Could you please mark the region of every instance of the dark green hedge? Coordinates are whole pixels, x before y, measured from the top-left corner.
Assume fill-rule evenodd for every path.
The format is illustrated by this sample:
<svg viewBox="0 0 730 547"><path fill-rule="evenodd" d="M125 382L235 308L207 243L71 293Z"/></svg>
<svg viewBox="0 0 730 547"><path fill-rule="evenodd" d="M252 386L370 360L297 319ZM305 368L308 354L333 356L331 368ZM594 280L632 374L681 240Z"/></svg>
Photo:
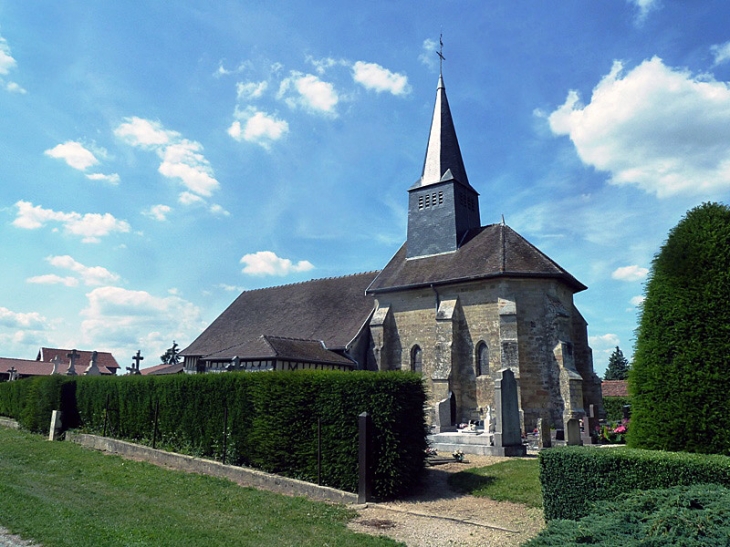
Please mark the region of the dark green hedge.
<svg viewBox="0 0 730 547"><path fill-rule="evenodd" d="M644 490L694 484L718 484L730 487L730 457L715 455L704 455L621 448L566 447L540 451L539 456L540 477L543 499L543 507L546 520L561 519L579 519L590 512L592 502L600 500L612 500L621 494L637 490Z"/></svg>
<svg viewBox="0 0 730 547"><path fill-rule="evenodd" d="M617 500L597 503L591 513L577 521L567 520L554 520L535 538L525 543L522 547L566 547L572 545L591 545L611 547L672 546L695 547L727 547L730 536L730 489L715 484L703 484L633 492Z"/></svg>
<svg viewBox="0 0 730 547"><path fill-rule="evenodd" d="M221 460L225 454L226 463L246 465L312 482L317 482L318 423L321 427L322 456L321 467L322 484L354 492L358 485L358 414L368 411L374 424L373 451L374 496L381 498L391 498L410 491L420 480L424 468L426 441L424 410L425 396L421 375L399 372L388 373L299 371L280 373L234 373L199 375L99 377L50 377L8 383L0 388L0 413L7 406L15 409L7 414L18 419L24 427L33 431L47 431L51 409L62 408L64 427L83 426L84 430L113 437L152 445L153 435L158 448ZM153 428L157 414L157 432Z"/></svg>
<svg viewBox="0 0 730 547"><path fill-rule="evenodd" d="M631 397L603 397L603 404L606 415L606 420L610 422L620 422L623 418L623 406L630 405Z"/></svg>

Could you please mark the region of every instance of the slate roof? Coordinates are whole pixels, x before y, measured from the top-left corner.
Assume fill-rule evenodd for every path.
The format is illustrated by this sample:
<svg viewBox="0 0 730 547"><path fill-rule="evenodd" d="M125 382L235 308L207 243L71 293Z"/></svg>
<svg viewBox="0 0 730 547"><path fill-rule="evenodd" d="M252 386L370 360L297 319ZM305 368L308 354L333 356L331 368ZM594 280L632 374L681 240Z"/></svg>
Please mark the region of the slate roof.
<svg viewBox="0 0 730 547"><path fill-rule="evenodd" d="M181 352L182 356L229 359L236 355L242 359L252 359L269 355L284 355L288 357L313 355L315 351L313 340L328 350L343 351L361 330L368 320L374 307L373 298L365 294L365 290L379 272L368 272L343 277L319 279L306 282L243 292L193 343ZM333 362L334 354L327 350L327 362Z"/></svg>
<svg viewBox="0 0 730 547"><path fill-rule="evenodd" d="M626 380L604 380L601 385L602 389L602 393L603 397L629 397L628 388L628 384Z"/></svg>
<svg viewBox="0 0 730 547"><path fill-rule="evenodd" d="M62 360L58 368L64 372L68 369L69 359L67 355L73 351L68 349L41 347L35 360L50 363L56 355ZM111 353L107 352L97 352L97 366L102 374L115 374L120 367L118 363ZM80 357L75 362L75 369L77 374L82 374L89 365L93 351L76 350Z"/></svg>
<svg viewBox="0 0 730 547"><path fill-rule="evenodd" d="M249 360L268 360L272 359L324 363L352 365L353 361L339 354L329 350L318 340L309 340L263 335L255 340L249 340L220 352L207 356L210 360L223 359L230 359L232 355Z"/></svg>
<svg viewBox="0 0 730 547"><path fill-rule="evenodd" d="M369 294L452 283L500 277L553 278L562 280L576 293L588 288L512 229L504 224L492 224L471 231L465 236L465 241L456 251L435 255L406 259L407 241L399 250L367 289Z"/></svg>

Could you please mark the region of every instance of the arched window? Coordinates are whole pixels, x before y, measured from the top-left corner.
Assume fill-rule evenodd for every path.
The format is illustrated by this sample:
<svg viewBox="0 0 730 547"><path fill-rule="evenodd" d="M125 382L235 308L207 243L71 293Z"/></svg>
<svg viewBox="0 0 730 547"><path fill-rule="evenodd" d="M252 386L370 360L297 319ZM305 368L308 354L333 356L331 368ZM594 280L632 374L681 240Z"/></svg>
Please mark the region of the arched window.
<svg viewBox="0 0 730 547"><path fill-rule="evenodd" d="M489 349L487 345L483 341L478 344L477 348L476 357L476 376L489 375Z"/></svg>
<svg viewBox="0 0 730 547"><path fill-rule="evenodd" d="M411 351L411 363L410 363L412 371L422 373L422 352L421 348L416 344Z"/></svg>

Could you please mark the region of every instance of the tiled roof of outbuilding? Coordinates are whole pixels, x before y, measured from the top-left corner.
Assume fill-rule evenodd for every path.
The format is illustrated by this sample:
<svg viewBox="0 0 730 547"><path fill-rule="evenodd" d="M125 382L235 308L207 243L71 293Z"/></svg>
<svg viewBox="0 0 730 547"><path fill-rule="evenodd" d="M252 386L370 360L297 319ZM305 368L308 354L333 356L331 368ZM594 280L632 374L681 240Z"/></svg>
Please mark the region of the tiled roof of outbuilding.
<svg viewBox="0 0 730 547"><path fill-rule="evenodd" d="M628 388L628 384L626 380L604 380L601 385L602 389L602 393L603 397L629 397Z"/></svg>
<svg viewBox="0 0 730 547"><path fill-rule="evenodd" d="M495 277L513 277L556 278L565 282L576 293L588 288L511 228L503 224L492 224L472 231L466 235L465 241L456 251L442 254L406 259L406 242L368 288L368 293L375 293L449 283L462 282Z"/></svg>
<svg viewBox="0 0 730 547"><path fill-rule="evenodd" d="M21 376L44 376L51 375L53 368L53 364L31 360L11 358L0 358L0 372L4 377L8 376L8 372L12 367Z"/></svg>
<svg viewBox="0 0 730 547"><path fill-rule="evenodd" d="M184 363L178 363L176 364L162 364L150 367L145 368L140 370L140 375L164 375L182 373L184 370Z"/></svg>
<svg viewBox="0 0 730 547"><path fill-rule="evenodd" d="M236 355L243 359L274 356L278 350L290 357L291 350L310 352L312 348L307 344L298 344L296 348L282 339L324 343L327 350L344 350L361 330L372 312L374 305L373 298L365 294L365 290L378 273L369 272L342 277L319 279L306 282L243 292L191 345L180 353L184 356L201 356L205 358L229 359ZM330 355L328 362L333 362Z"/></svg>

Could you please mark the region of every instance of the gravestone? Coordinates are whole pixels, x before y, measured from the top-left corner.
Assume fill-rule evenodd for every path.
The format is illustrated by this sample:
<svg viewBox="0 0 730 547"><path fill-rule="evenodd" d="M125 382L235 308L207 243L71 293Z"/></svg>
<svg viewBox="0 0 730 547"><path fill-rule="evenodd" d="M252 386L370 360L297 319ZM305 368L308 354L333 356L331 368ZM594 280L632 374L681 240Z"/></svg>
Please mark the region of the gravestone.
<svg viewBox="0 0 730 547"><path fill-rule="evenodd" d="M93 351L91 359L89 365L85 371L83 375L92 376L100 376L101 374L96 362L97 361L98 353L95 351Z"/></svg>
<svg viewBox="0 0 730 547"><path fill-rule="evenodd" d="M543 418L539 418L537 423L538 437L538 448L548 448L552 447L551 432L550 424L548 419Z"/></svg>
<svg viewBox="0 0 730 547"><path fill-rule="evenodd" d="M76 349L73 349L72 352L67 354L67 356L69 359L69 365L65 375L73 376L77 375L75 368L75 364L76 360L80 358L81 356Z"/></svg>
<svg viewBox="0 0 730 547"><path fill-rule="evenodd" d="M57 355L55 355L53 359L51 361L53 364L53 368L51 374L51 375L58 374L59 374L59 369L61 362L61 358Z"/></svg>
<svg viewBox="0 0 730 547"><path fill-rule="evenodd" d="M580 446L582 443L581 436L580 423L580 419L572 418L565 421L566 430L565 431L565 435L566 445L573 446Z"/></svg>
<svg viewBox="0 0 730 547"><path fill-rule="evenodd" d="M596 417L595 405L591 404L588 408L587 416L583 418L583 428L581 437L583 445L594 444L595 434L594 436L595 429L598 424Z"/></svg>
<svg viewBox="0 0 730 547"><path fill-rule="evenodd" d="M457 431L453 424L452 417L453 393L449 391L449 395L447 398L440 401L435 405L434 428L436 433Z"/></svg>
<svg viewBox="0 0 730 547"><path fill-rule="evenodd" d="M51 420L48 441L55 441L57 437L60 432L62 426L61 421L62 413L58 410L53 410Z"/></svg>
<svg viewBox="0 0 730 547"><path fill-rule="evenodd" d="M508 367L499 371L499 376L495 383L494 395L495 399L496 423L496 430L494 434L494 445L504 456L518 456L526 454L526 448L522 442L518 399L517 384L514 374Z"/></svg>

